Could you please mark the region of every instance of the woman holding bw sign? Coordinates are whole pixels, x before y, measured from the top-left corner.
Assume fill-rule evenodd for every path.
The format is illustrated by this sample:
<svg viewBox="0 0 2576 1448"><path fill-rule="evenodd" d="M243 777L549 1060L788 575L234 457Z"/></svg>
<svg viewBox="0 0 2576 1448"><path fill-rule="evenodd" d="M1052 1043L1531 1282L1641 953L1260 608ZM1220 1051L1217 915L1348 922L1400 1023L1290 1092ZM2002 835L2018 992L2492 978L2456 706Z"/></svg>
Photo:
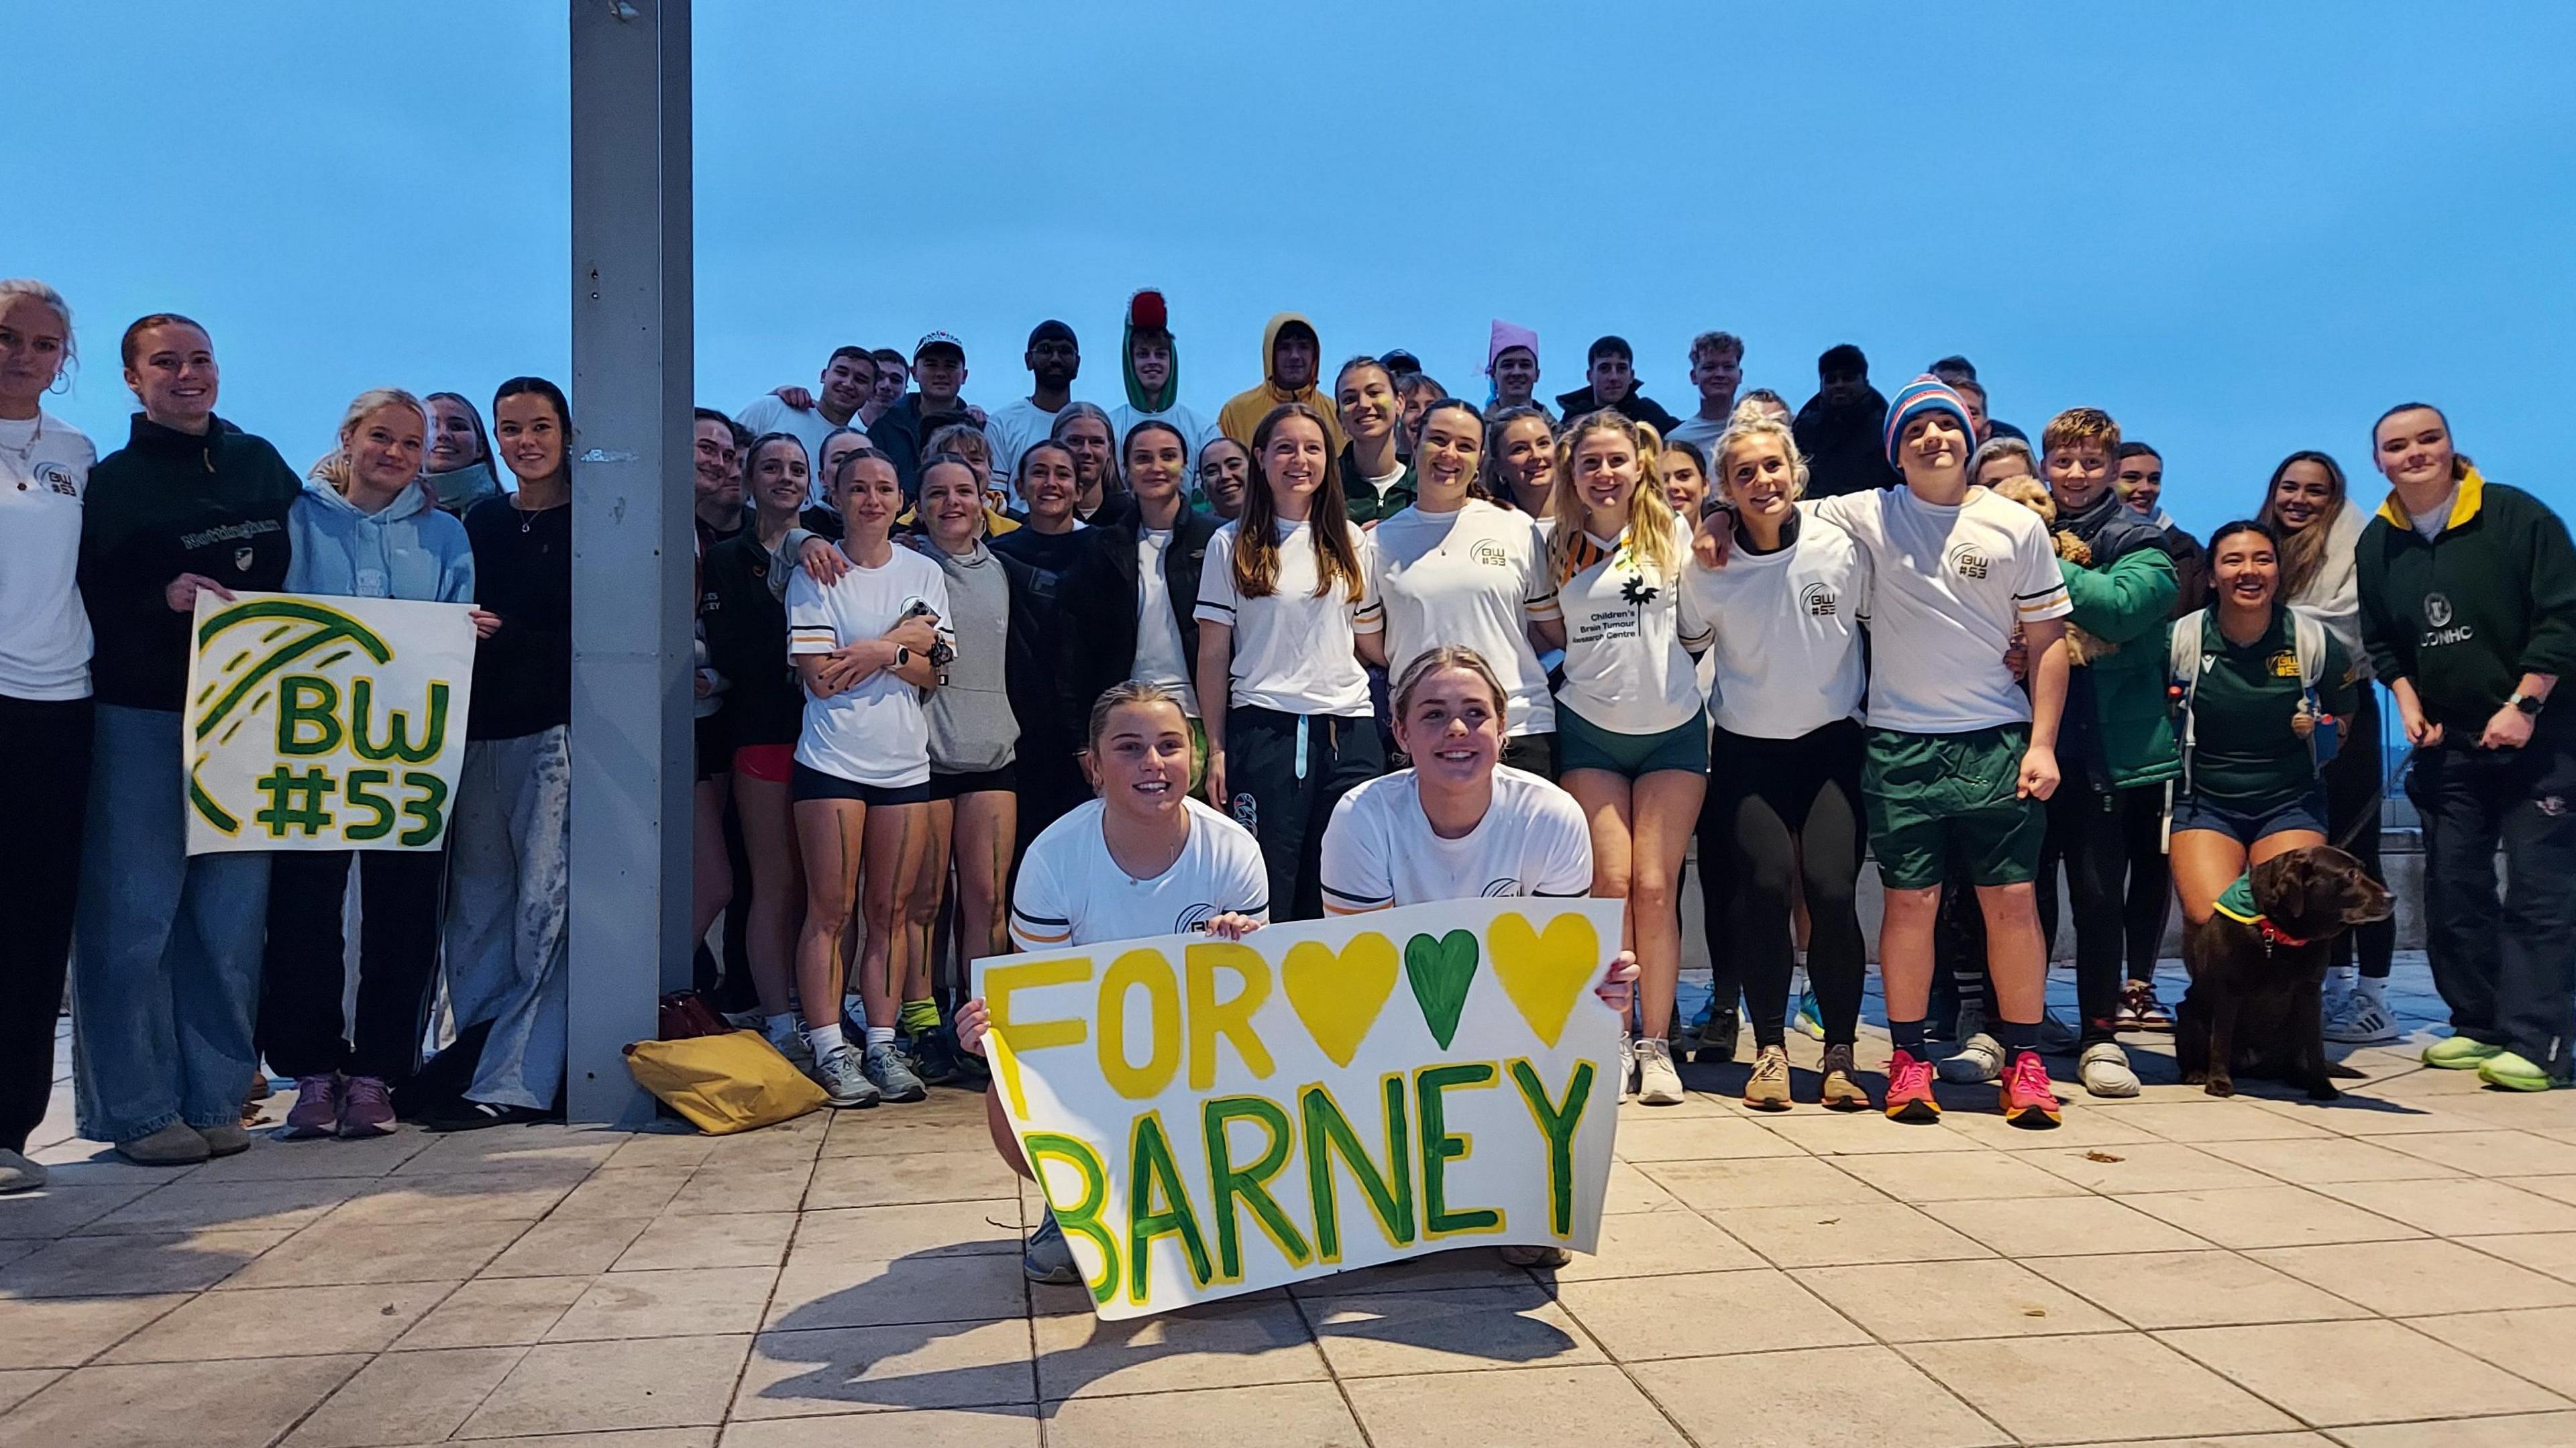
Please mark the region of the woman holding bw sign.
<svg viewBox="0 0 2576 1448"><path fill-rule="evenodd" d="M396 1127L390 1090L415 1068L437 964L446 847L424 849L279 851L272 865L258 1041L271 1066L296 1080L297 1098L284 1123L286 1138L381 1136ZM432 418L421 400L397 388L360 393L343 415L337 449L318 463L289 516L292 557L285 582L290 593L470 604L475 596L474 560L462 522L437 508L431 490L416 483ZM361 861L361 964L354 1047L344 1035L344 900L353 854ZM498 616L477 610L473 616L479 636L499 626Z"/></svg>

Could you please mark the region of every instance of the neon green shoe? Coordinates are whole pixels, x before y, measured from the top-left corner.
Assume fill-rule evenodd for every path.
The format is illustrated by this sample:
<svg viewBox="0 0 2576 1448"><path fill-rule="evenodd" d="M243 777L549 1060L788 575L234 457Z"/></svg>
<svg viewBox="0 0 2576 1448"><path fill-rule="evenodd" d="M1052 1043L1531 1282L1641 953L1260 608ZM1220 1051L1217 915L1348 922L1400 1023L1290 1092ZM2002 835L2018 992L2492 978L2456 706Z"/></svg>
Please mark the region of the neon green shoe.
<svg viewBox="0 0 2576 1448"><path fill-rule="evenodd" d="M2507 1050L2491 1056L2478 1067L2479 1079L2488 1085L2529 1092L2550 1091L2557 1083L2543 1069L2517 1053Z"/></svg>
<svg viewBox="0 0 2576 1448"><path fill-rule="evenodd" d="M2461 1035L2455 1035L2435 1041L2424 1049L2422 1056L2425 1065L2445 1069L2476 1069L2489 1060L2505 1053L2504 1048Z"/></svg>

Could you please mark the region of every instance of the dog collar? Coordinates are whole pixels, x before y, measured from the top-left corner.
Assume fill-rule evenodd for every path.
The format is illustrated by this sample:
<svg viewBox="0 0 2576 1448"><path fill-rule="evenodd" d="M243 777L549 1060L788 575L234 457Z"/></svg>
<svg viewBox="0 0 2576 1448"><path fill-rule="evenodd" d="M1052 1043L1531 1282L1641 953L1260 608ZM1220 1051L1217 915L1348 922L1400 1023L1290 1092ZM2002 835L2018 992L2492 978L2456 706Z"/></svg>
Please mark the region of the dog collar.
<svg viewBox="0 0 2576 1448"><path fill-rule="evenodd" d="M2300 947L2312 943L2309 939L2293 936L2283 931L2266 917L2258 917L2254 923L2259 933L2268 946Z"/></svg>
<svg viewBox="0 0 2576 1448"><path fill-rule="evenodd" d="M2298 947L2313 943L2310 939L2293 936L2279 928L2257 906L2252 895L2250 873L2238 877L2213 904L2216 913L2254 928L2267 946Z"/></svg>

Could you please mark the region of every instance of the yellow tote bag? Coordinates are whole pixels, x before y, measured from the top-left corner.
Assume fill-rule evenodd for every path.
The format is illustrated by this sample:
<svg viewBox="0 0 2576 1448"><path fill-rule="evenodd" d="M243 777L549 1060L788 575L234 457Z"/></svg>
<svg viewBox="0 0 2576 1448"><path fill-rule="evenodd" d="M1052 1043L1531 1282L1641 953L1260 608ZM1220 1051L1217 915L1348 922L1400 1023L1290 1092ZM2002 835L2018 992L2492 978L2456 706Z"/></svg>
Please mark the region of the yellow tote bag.
<svg viewBox="0 0 2576 1448"><path fill-rule="evenodd" d="M625 1047L626 1063L639 1084L707 1134L730 1134L792 1119L826 1105L827 1095L756 1031L746 1029L713 1036L637 1042Z"/></svg>

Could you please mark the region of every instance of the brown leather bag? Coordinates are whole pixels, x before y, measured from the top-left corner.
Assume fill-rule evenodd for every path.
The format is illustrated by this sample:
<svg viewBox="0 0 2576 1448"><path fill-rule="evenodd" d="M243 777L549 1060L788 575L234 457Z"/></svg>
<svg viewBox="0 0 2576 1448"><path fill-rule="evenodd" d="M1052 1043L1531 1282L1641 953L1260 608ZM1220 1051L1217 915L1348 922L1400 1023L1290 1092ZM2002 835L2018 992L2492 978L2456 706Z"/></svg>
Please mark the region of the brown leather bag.
<svg viewBox="0 0 2576 1448"><path fill-rule="evenodd" d="M669 1041L727 1034L733 1029L696 990L682 990L664 994L659 1001L658 1039Z"/></svg>

